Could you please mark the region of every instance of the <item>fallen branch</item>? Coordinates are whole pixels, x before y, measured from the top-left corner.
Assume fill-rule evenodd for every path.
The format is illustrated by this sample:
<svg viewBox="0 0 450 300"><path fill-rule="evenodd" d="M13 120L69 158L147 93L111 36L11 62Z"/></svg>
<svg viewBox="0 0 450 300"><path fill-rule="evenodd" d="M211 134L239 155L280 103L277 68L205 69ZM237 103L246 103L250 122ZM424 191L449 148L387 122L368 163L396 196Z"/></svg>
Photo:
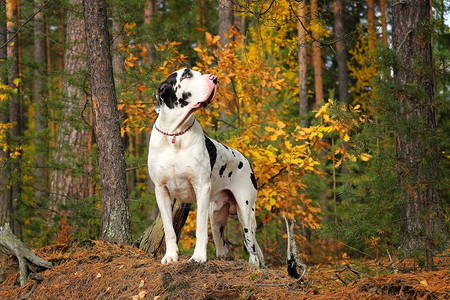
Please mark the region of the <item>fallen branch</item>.
<svg viewBox="0 0 450 300"><path fill-rule="evenodd" d="M307 270L307 266L299 261L297 252L297 248L293 231L295 219L293 219L290 227L287 219L285 214L283 212L283 216L286 224L287 232L287 267L288 273L291 277L296 278L298 282L302 281L305 275ZM297 268L304 269L301 275L297 273Z"/></svg>
<svg viewBox="0 0 450 300"><path fill-rule="evenodd" d="M337 271L336 270L335 274L338 279L345 285L347 285L347 284L339 275Z"/></svg>
<svg viewBox="0 0 450 300"><path fill-rule="evenodd" d="M0 228L0 248L5 252L13 255L18 259L19 265L20 274L19 279L21 287L27 283L28 269L33 270L37 267L42 267L48 269L52 267L52 263L42 259L28 249L26 245L17 238L11 231L8 224L4 224L6 225Z"/></svg>
<svg viewBox="0 0 450 300"><path fill-rule="evenodd" d="M388 250L386 250L388 255L391 262L392 268L395 274L399 273L398 272L398 271L395 266L391 256Z"/></svg>

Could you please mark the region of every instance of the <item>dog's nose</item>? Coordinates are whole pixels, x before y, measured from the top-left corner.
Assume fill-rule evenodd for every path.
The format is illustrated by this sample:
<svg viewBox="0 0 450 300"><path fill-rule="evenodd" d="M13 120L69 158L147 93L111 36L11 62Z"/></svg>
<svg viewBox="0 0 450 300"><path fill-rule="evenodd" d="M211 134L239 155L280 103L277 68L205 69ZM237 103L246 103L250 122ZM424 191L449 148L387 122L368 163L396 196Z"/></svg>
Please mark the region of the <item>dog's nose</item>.
<svg viewBox="0 0 450 300"><path fill-rule="evenodd" d="M209 79L215 83L216 85L217 83L217 78L219 78L215 75L211 74L209 75Z"/></svg>

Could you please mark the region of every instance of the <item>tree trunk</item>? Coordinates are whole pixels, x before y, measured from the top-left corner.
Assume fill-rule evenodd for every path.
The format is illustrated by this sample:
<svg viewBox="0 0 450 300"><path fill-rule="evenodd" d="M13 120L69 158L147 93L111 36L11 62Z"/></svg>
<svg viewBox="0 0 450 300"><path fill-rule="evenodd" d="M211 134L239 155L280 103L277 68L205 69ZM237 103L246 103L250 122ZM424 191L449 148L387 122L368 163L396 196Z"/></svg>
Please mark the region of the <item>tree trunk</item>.
<svg viewBox="0 0 450 300"><path fill-rule="evenodd" d="M131 236L129 204L127 199L126 170L125 160L120 128L112 65L112 60L109 47L110 43L106 5L104 0L84 1L83 2L83 9L85 21L85 28L91 88L92 107L94 119L94 130L98 146L98 152L102 193L102 216L101 239L126 244L130 243Z"/></svg>
<svg viewBox="0 0 450 300"><path fill-rule="evenodd" d="M220 38L219 43L220 41L221 48L225 48L226 44L230 43L229 42L229 38L226 36L229 35L229 28L234 25L233 5L232 1L228 0L219 0L219 6L218 10L219 16L219 34ZM219 128L220 131L228 131L229 127L225 122L221 122ZM219 120L223 120L226 118L226 114L223 110L219 110Z"/></svg>
<svg viewBox="0 0 450 300"><path fill-rule="evenodd" d="M46 139L42 134L47 127L47 112L46 105L43 99L45 94L44 81L43 81L46 75L47 66L46 65L46 53L45 24L43 21L43 13L40 9L44 3L42 0L34 0L34 51L33 56L36 66L34 72L33 91L33 95L35 107L35 131L36 135L35 142L35 198L38 201L47 196L47 185L48 175L45 167L47 158L46 155L48 150L47 146Z"/></svg>
<svg viewBox="0 0 450 300"><path fill-rule="evenodd" d="M343 37L345 33L344 24L344 11L343 0L335 0L334 2L335 32L335 36L338 40L336 44L337 59L338 67L338 86L339 98L340 102L348 106L349 104L349 100L348 89L349 91L348 82L347 52L346 41Z"/></svg>
<svg viewBox="0 0 450 300"><path fill-rule="evenodd" d="M384 46L388 46L388 39L387 24L386 9L385 0L380 0L380 8L381 16L382 34L382 42Z"/></svg>
<svg viewBox="0 0 450 300"><path fill-rule="evenodd" d="M159 213L158 216L150 227L146 229L139 244L139 248L144 251L153 256L156 256L160 254L164 253L165 249L164 236L164 232L162 220ZM173 221L173 225L175 232L177 236L177 243L181 237L182 229L186 221L191 208L191 204L181 203L175 200L172 206Z"/></svg>
<svg viewBox="0 0 450 300"><path fill-rule="evenodd" d="M157 7L156 4L156 0L147 0L147 1L144 12L144 24L150 25L152 21L154 14L156 14ZM146 42L145 45L147 52L147 57L146 62L149 67L151 65L150 64L156 60L156 52L154 46L148 42Z"/></svg>
<svg viewBox="0 0 450 300"><path fill-rule="evenodd" d="M318 9L318 0L311 0L311 25L314 29L312 31L313 42L312 43L312 52L314 72L315 92L315 107L318 109L322 102L324 97L323 91L322 64L320 41L319 43L320 36L318 32L319 24L320 19Z"/></svg>
<svg viewBox="0 0 450 300"><path fill-rule="evenodd" d="M83 91L82 83L75 85L75 77L79 76L87 67L87 63L85 55L86 51L86 47L84 33L84 23L83 19L79 17L81 0L70 0L71 9L67 9L67 20L65 37L64 66L64 76L62 86L62 100L63 106L61 119L59 123L59 128L55 145L54 155L55 168L52 172L51 177L51 196L52 200L51 205L54 210L58 211L57 204L66 204L69 198L76 200L90 197L89 184L89 173L91 172L89 164L86 164L86 159L89 155L88 148L88 143L90 136L90 130L86 120L89 120L88 112L85 108L89 100ZM80 122L80 118L84 118L85 122ZM81 78L76 81L81 82Z"/></svg>
<svg viewBox="0 0 450 300"><path fill-rule="evenodd" d="M8 84L11 89L16 89L18 92L11 95L9 103L9 121L12 125L9 144L15 148L20 146L20 138L22 134L22 123L21 104L19 95L19 56L18 45L19 41L17 33L18 9L18 5L16 0L12 0L6 2L7 12L7 38L8 42L7 49L7 58L13 60L8 69ZM11 173L9 174L14 177L11 182L10 197L12 212L16 211L21 192L20 180L21 172L21 159L19 155L17 158L13 159L9 165ZM12 219L11 225L14 234L19 235L21 230L19 224L16 220Z"/></svg>
<svg viewBox="0 0 450 300"><path fill-rule="evenodd" d="M115 86L118 87L125 72L124 62L123 58L121 54L120 47L123 47L123 36L121 32L123 24L119 21L117 17L112 19L112 32L114 37L112 47L113 45L112 66L113 64ZM115 11L115 15L118 16L120 12Z"/></svg>
<svg viewBox="0 0 450 300"><path fill-rule="evenodd" d="M367 23L368 21L368 26L367 30L369 37L369 50L373 53L375 49L377 36L377 31L375 21L376 23L375 14L375 5L374 0L369 0L367 1L368 11L368 18Z"/></svg>
<svg viewBox="0 0 450 300"><path fill-rule="evenodd" d="M229 38L227 36L229 33L229 27L234 25L233 5L232 1L228 0L219 0L219 29L220 43L221 47L223 47L229 42Z"/></svg>
<svg viewBox="0 0 450 300"><path fill-rule="evenodd" d="M3 151L3 147L0 147L0 227L7 223L11 224L12 202L10 199L10 191L8 187L8 182L10 178L10 172L6 165L9 155L7 150ZM5 45L7 40L6 17L6 5L5 0L0 0L0 45ZM0 101L0 124L5 124L9 123L8 102L6 101ZM5 46L0 48L0 69L4 69L7 56L7 50ZM8 77L5 71L0 79L2 85L8 85ZM6 143L6 136L2 135L0 138L0 144Z"/></svg>
<svg viewBox="0 0 450 300"><path fill-rule="evenodd" d="M144 16L144 24L150 25L152 21L154 13L156 15L156 0L148 0L145 7ZM147 57L144 61L150 69L152 63L156 60L156 52L154 46L146 41L145 46L147 50ZM147 191L154 191L155 187L147 171ZM150 131L146 129L145 135L145 139L146 145L149 145L150 135ZM155 209L156 211L156 206Z"/></svg>
<svg viewBox="0 0 450 300"><path fill-rule="evenodd" d="M400 59L399 64L394 66L394 81L398 89L395 98L398 103L398 109L395 113L395 120L398 130L396 137L396 145L399 182L404 195L404 202L401 206L403 215L401 228L402 236L402 249L408 253L425 253L429 270L433 268L433 258L432 247L433 241L437 238L445 240L448 236L448 229L444 221L442 197L438 186L439 178L438 169L439 153L435 139L437 126L435 115L434 93L435 87L435 73L432 52L430 21L430 13L431 9L429 0L412 0L398 3L392 7L393 27L392 44Z"/></svg>
<svg viewBox="0 0 450 300"><path fill-rule="evenodd" d="M307 78L307 44L306 46L307 38L306 40L307 33L305 28L306 24L305 11L305 2L301 1L298 5L298 34L299 38L298 49L298 55L299 77L299 108L300 126L307 127L308 125L308 101Z"/></svg>

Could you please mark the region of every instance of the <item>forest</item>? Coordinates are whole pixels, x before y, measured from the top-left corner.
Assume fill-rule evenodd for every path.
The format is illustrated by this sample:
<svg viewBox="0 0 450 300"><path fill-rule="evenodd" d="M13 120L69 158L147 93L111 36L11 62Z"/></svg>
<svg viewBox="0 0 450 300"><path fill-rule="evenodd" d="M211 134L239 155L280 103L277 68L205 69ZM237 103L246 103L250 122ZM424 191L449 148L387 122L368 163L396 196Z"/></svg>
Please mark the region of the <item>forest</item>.
<svg viewBox="0 0 450 300"><path fill-rule="evenodd" d="M0 240L5 229L35 250L82 241L109 242L134 246L160 258L162 248L154 245L149 249L143 240L162 239L153 185L147 170L148 142L157 115L155 94L160 83L173 72L186 67L218 76L218 92L215 101L195 114L206 135L240 151L251 162L259 188L256 206L257 238L269 267L285 267L289 224L293 224L292 239L297 248L294 254L302 264L313 265L323 264L344 266L354 259L377 260L396 257L396 262L411 261L403 271L422 269L432 271L448 268L449 228L449 154L450 2L446 0L363 1L345 0L53 0L0 0ZM181 254L192 254L195 241L195 205L182 207L179 243ZM226 241L232 256L239 259L247 257L238 220L234 217L225 229ZM214 245L209 234L208 259L215 257Z"/></svg>

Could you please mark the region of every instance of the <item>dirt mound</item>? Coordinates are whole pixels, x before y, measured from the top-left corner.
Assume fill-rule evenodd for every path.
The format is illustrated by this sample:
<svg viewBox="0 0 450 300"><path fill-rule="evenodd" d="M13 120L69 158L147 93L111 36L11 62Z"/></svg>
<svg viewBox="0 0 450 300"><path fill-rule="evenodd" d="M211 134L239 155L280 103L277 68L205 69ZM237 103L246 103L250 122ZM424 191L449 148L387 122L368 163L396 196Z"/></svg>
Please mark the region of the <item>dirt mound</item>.
<svg viewBox="0 0 450 300"><path fill-rule="evenodd" d="M227 260L213 259L204 264L192 263L187 262L188 257L182 256L180 262L166 266L161 265L159 259L150 258L143 252L136 248L99 241L84 240L68 244L53 245L34 251L40 257L52 262L54 267L41 273L42 277L29 281L27 285L20 287L17 282L18 274L16 259L8 259L5 266L6 272L0 287L0 299L17 299L24 297L31 299L248 299L346 299L350 298L363 299L444 299L449 297L450 287L450 277L448 271L384 275L356 280L345 284L331 278L331 269L326 270L316 267L309 269L304 282L298 283L282 271L257 269L242 260Z"/></svg>

